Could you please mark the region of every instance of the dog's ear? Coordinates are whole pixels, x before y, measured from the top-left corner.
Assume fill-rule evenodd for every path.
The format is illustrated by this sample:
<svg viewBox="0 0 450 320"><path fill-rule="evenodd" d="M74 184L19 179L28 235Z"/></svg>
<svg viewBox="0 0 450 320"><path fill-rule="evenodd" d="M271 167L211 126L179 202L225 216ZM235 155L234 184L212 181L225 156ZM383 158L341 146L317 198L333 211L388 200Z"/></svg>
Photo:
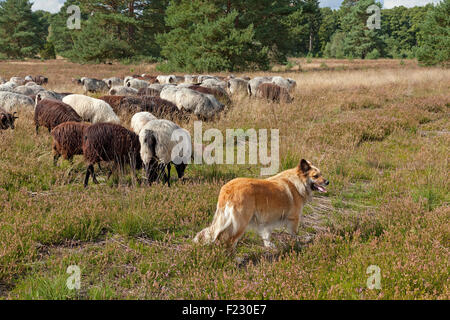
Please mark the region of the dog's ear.
<svg viewBox="0 0 450 320"><path fill-rule="evenodd" d="M302 172L305 173L309 172L311 170L311 166L309 162L307 160L303 159L300 162L299 167Z"/></svg>

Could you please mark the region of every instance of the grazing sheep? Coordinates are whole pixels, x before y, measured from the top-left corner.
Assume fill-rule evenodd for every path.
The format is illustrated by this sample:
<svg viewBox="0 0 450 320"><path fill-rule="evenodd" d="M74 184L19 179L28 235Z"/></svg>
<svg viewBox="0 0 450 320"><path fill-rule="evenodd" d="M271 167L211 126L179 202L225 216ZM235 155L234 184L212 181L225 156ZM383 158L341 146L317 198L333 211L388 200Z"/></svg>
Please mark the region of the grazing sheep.
<svg viewBox="0 0 450 320"><path fill-rule="evenodd" d="M187 88L206 94L209 94L215 96L217 100L227 105L231 105L231 100L225 90L224 90L220 87L211 88L197 85L192 85Z"/></svg>
<svg viewBox="0 0 450 320"><path fill-rule="evenodd" d="M139 137L141 148L140 154L143 162L147 179L149 183L157 181L161 174L165 174L165 179L170 187L170 180L171 164L175 165L179 179L183 178L186 167L190 160L192 152L192 146L189 133L171 121L158 119L149 121L140 132ZM183 137L183 147L178 150L174 150L177 145L179 147L180 136ZM174 154L174 152L179 151L179 154ZM167 174L164 172L167 167Z"/></svg>
<svg viewBox="0 0 450 320"><path fill-rule="evenodd" d="M8 128L15 129L14 121L19 118L16 116L17 112L12 113L12 114L7 112L7 111L0 107L0 130L7 130Z"/></svg>
<svg viewBox="0 0 450 320"><path fill-rule="evenodd" d="M87 78L81 78L81 82L83 86L85 93L86 94L90 92L93 93L100 92L104 92L108 91L109 88L107 84L102 80Z"/></svg>
<svg viewBox="0 0 450 320"><path fill-rule="evenodd" d="M121 110L125 110L130 113L141 112L146 111L151 113L158 118L182 121L187 120L190 116L184 111L178 109L176 105L166 100L162 99L158 97L146 96L140 97L127 97L122 100L121 106Z"/></svg>
<svg viewBox="0 0 450 320"><path fill-rule="evenodd" d="M115 96L111 95L113 96L103 96L99 98L99 99L104 101L110 105L116 114L120 112L121 110L121 106L123 99L127 96Z"/></svg>
<svg viewBox="0 0 450 320"><path fill-rule="evenodd" d="M84 121L90 122L94 124L99 122L120 123L120 120L116 114L109 104L102 100L89 97L83 95L73 94L63 98L63 102L71 106L80 116Z"/></svg>
<svg viewBox="0 0 450 320"><path fill-rule="evenodd" d="M263 83L258 87L256 95L257 97L266 99L270 101L280 103L278 102L290 103L293 101L287 89L271 83Z"/></svg>
<svg viewBox="0 0 450 320"><path fill-rule="evenodd" d="M146 88L149 86L149 82L135 78L136 79L132 79L127 82L126 86L130 88L134 88L134 89L138 90L142 88Z"/></svg>
<svg viewBox="0 0 450 320"><path fill-rule="evenodd" d="M15 88L13 92L16 93L28 96L35 95L40 92L45 90L44 88L38 85L31 86L25 85L23 86L19 86Z"/></svg>
<svg viewBox="0 0 450 320"><path fill-rule="evenodd" d="M114 166L119 166L122 172L126 164L131 164L135 175L137 170L142 169L142 161L140 155L140 144L139 137L133 132L119 125L110 123L97 123L89 127L84 131L83 144L83 153L85 161L88 165L84 185L85 189L88 185L91 174L93 179L94 183L98 184L94 170L94 165L103 161L108 162L114 162Z"/></svg>
<svg viewBox="0 0 450 320"><path fill-rule="evenodd" d="M201 84L201 86L204 87L213 89L218 88L225 90L227 86L227 84L225 81L214 79L216 78L205 79Z"/></svg>
<svg viewBox="0 0 450 320"><path fill-rule="evenodd" d="M5 111L9 112L18 111L22 109L26 109L33 110L34 108L34 102L30 97L23 95L5 91L0 91L0 105Z"/></svg>
<svg viewBox="0 0 450 320"><path fill-rule="evenodd" d="M197 77L197 79L199 83L203 83L205 80L210 79L215 79L216 81L220 81L220 79L214 76L208 75L201 75Z"/></svg>
<svg viewBox="0 0 450 320"><path fill-rule="evenodd" d="M139 135L142 129L149 121L157 119L155 116L148 112L139 112L134 115L131 120L131 127L134 132L138 135Z"/></svg>
<svg viewBox="0 0 450 320"><path fill-rule="evenodd" d="M275 84L279 86L288 90L288 91L292 91L296 86L296 81L292 79L288 78L285 78L278 76L274 77L273 76L271 83Z"/></svg>
<svg viewBox="0 0 450 320"><path fill-rule="evenodd" d="M128 96L133 96L138 94L138 90L136 89L123 86L118 86L111 88L109 92L109 95Z"/></svg>
<svg viewBox="0 0 450 320"><path fill-rule="evenodd" d="M18 86L24 85L26 82L27 81L23 78L19 77L11 77L9 81L10 82L16 84Z"/></svg>
<svg viewBox="0 0 450 320"><path fill-rule="evenodd" d="M80 122L83 120L81 118L71 106L60 101L56 100L47 99L39 100L39 97L36 98L36 103L34 119L36 130L36 134L38 134L40 125L48 128L49 133L55 127L62 123L67 122Z"/></svg>
<svg viewBox="0 0 450 320"><path fill-rule="evenodd" d="M52 147L54 156L54 165L56 165L60 157L63 156L63 159L67 160L72 161L74 156L83 154L83 148L82 150L83 142L84 132L91 124L80 122L65 122L55 127L51 132L53 139L53 143Z"/></svg>
<svg viewBox="0 0 450 320"><path fill-rule="evenodd" d="M139 76L138 79L142 80L146 80L149 84L153 84L158 83L157 76L153 76L145 74L142 74L140 78Z"/></svg>
<svg viewBox="0 0 450 320"><path fill-rule="evenodd" d="M14 89L18 86L14 83L10 82L6 82L6 83L0 85L0 91L14 92Z"/></svg>
<svg viewBox="0 0 450 320"><path fill-rule="evenodd" d="M247 88L249 97L250 96L255 95L258 88L261 84L265 83L269 83L272 81L272 77L256 77L248 82Z"/></svg>
<svg viewBox="0 0 450 320"><path fill-rule="evenodd" d="M49 83L48 82L48 78L41 75L37 76L32 78L33 83L34 81L37 85L41 85Z"/></svg>
<svg viewBox="0 0 450 320"><path fill-rule="evenodd" d="M185 110L196 115L199 119L206 120L210 120L216 116L224 109L224 105L219 102L214 96L209 94L204 94L187 88L167 87L161 91L161 98L169 101L173 103L181 110Z"/></svg>
<svg viewBox="0 0 450 320"><path fill-rule="evenodd" d="M117 77L113 77L109 78L106 78L101 81L105 82L110 89L115 86L121 86L123 82L122 79L121 79Z"/></svg>
<svg viewBox="0 0 450 320"><path fill-rule="evenodd" d="M44 99L50 99L62 101L62 99L66 96L73 94L71 93L60 93L52 91L48 91L44 90L45 91L41 91L35 96L39 96L41 100ZM35 100L34 98L33 100Z"/></svg>
<svg viewBox="0 0 450 320"><path fill-rule="evenodd" d="M198 76L196 75L185 75L184 78L184 82L188 84L195 84L199 83L198 78Z"/></svg>
<svg viewBox="0 0 450 320"><path fill-rule="evenodd" d="M227 86L228 92L232 95L247 95L248 93L247 88L248 84L248 80L247 80L240 78L233 78L229 80L228 79Z"/></svg>
<svg viewBox="0 0 450 320"><path fill-rule="evenodd" d="M170 75L166 76L162 75L158 75L160 76L157 76L158 83L163 84L176 84L177 82L177 77L174 75Z"/></svg>

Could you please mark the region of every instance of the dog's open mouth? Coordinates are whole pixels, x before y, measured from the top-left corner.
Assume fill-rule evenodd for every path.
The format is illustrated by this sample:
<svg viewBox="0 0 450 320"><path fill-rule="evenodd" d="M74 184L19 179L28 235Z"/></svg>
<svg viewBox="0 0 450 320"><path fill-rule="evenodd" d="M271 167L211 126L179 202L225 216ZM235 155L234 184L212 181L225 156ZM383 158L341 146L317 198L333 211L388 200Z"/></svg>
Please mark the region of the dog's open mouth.
<svg viewBox="0 0 450 320"><path fill-rule="evenodd" d="M313 184L312 187L313 190L316 191L320 192L321 193L325 193L327 192L326 188L322 186L317 184Z"/></svg>

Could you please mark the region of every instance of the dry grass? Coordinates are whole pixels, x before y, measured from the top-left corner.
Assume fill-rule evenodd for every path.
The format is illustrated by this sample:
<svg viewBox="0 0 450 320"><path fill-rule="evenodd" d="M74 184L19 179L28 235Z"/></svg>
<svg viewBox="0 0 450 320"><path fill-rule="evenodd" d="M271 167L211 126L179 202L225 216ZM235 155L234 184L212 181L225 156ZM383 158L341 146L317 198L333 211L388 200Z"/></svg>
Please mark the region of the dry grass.
<svg viewBox="0 0 450 320"><path fill-rule="evenodd" d="M450 299L448 276L449 264L449 142L450 71L441 69L419 68L414 62L389 60L366 61L316 60L294 60L304 71L279 73L298 81L292 105L277 105L241 97L233 99L234 107L218 121L204 125L204 130L211 128L280 128L282 169L295 166L301 157L309 159L320 167L331 183L328 195L315 200L305 208L305 218L296 241L280 233L274 236L280 250L266 251L258 237L251 233L244 237L235 253L230 254L220 247L197 247L192 244L191 238L211 221L220 187L235 176L258 176L259 166L192 166L187 169L187 183L174 182L172 188L160 185L150 187L136 186L130 175L117 176L106 183L104 173L100 173L102 183L85 191L81 185L85 167L80 156L72 165L65 162L57 168L52 167L51 140L48 134L34 135L31 114L21 113L15 131L0 132L0 296L9 299L110 299L125 298L148 299L257 299ZM83 75L101 77L154 72L154 66L76 65L57 60L50 62L16 63L0 63L0 76L43 74L50 78L49 88L58 91L82 92L70 83L70 78ZM82 271L82 290L70 292L65 286L67 266L78 264ZM368 290L366 268L373 263L381 268L381 290ZM128 127L130 115L124 115L121 120ZM182 125L192 131L193 121Z"/></svg>

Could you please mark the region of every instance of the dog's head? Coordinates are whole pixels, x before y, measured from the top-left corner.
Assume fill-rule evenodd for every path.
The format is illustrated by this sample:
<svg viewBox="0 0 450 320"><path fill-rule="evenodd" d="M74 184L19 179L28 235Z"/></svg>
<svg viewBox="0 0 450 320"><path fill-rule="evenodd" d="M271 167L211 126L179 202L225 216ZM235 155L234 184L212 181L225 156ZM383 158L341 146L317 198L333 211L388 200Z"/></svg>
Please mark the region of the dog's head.
<svg viewBox="0 0 450 320"><path fill-rule="evenodd" d="M308 160L302 159L299 164L298 169L299 174L301 178L305 183L307 187L308 187L313 191L317 191L323 193L327 192L326 188L329 184L329 181L324 178L318 168L312 165Z"/></svg>

